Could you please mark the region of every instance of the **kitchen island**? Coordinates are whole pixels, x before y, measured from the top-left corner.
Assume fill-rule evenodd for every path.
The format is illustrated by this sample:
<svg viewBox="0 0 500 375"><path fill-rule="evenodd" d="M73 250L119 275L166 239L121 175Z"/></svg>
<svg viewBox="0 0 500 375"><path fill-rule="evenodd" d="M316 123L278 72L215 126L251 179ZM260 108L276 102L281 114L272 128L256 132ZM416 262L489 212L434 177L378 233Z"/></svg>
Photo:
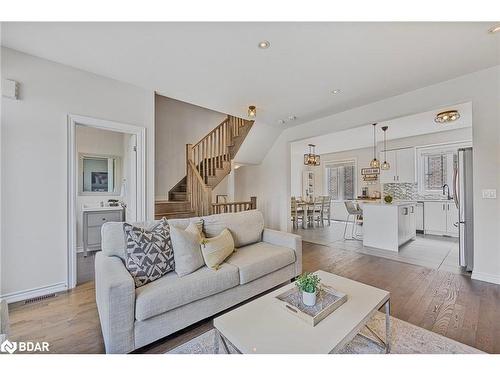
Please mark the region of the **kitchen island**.
<svg viewBox="0 0 500 375"><path fill-rule="evenodd" d="M400 246L416 237L416 206L417 202L413 201L396 202L390 204L378 202L376 203L360 203L363 213L363 245L374 248L398 252Z"/></svg>

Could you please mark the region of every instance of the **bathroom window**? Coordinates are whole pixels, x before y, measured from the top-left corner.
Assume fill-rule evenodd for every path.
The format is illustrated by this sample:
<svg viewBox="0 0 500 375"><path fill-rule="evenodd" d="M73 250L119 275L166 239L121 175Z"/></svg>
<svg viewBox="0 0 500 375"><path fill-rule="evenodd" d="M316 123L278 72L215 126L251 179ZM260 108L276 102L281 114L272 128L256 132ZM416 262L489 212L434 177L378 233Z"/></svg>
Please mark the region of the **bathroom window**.
<svg viewBox="0 0 500 375"><path fill-rule="evenodd" d="M80 195L107 195L116 193L116 187L117 175L120 161L118 157L114 156L96 155L80 155L79 162L80 170L79 189Z"/></svg>
<svg viewBox="0 0 500 375"><path fill-rule="evenodd" d="M356 185L356 164L355 160L345 161L333 162L326 164L325 168L326 184L326 190L332 198L332 200L337 201L351 200L355 198Z"/></svg>

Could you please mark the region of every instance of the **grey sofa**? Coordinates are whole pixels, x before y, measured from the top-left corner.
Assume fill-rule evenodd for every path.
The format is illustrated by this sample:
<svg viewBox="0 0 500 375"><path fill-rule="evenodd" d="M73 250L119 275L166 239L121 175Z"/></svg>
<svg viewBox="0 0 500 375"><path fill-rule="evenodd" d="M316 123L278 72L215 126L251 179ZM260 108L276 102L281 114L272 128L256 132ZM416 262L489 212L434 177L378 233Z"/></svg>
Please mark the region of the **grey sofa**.
<svg viewBox="0 0 500 375"><path fill-rule="evenodd" d="M244 301L273 287L289 281L301 273L302 265L302 244L300 236L275 230L265 229L262 215L258 210L237 213L213 215L202 218L204 222L204 231L207 237L215 236L224 228L228 228L232 233L237 251L227 259L216 272L205 266L190 274L180 278L175 272L171 272L159 279L136 289L132 278L124 265L125 243L122 223L105 223L102 228L102 251L96 254L95 265L96 299L106 349L106 353L127 353L139 348ZM170 219L169 224L184 228L189 224L190 220L199 220L199 217L190 219ZM135 223L145 228L152 227L156 222Z"/></svg>

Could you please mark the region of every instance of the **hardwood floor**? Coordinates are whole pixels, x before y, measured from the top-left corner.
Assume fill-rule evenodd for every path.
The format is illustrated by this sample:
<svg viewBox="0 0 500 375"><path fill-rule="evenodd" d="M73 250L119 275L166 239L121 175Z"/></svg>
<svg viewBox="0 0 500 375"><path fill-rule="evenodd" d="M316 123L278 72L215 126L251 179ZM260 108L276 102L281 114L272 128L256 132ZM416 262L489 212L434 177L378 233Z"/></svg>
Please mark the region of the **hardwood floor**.
<svg viewBox="0 0 500 375"><path fill-rule="evenodd" d="M303 242L303 265L304 271L324 270L390 291L392 304L391 314L398 318L490 353L500 353L500 286L473 280L466 276L409 264L355 252L338 249L334 245L326 246ZM61 294L54 298L28 305L14 304L10 306L11 335L13 340L48 341L52 353L104 353L104 348L94 296L94 286L92 281L79 286L70 292ZM138 350L137 353L162 353L212 328L211 320L207 319L166 338Z"/></svg>

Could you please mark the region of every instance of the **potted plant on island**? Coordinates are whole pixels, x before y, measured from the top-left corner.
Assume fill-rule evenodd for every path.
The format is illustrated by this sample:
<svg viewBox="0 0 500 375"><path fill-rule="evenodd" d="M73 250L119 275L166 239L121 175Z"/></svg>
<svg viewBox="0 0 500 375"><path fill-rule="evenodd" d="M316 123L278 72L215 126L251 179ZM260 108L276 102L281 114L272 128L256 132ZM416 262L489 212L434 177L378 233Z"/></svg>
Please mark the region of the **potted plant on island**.
<svg viewBox="0 0 500 375"><path fill-rule="evenodd" d="M310 273L306 272L297 278L296 285L302 293L303 303L307 306L314 306L316 303L316 296L319 289L319 284L321 280L317 275Z"/></svg>

